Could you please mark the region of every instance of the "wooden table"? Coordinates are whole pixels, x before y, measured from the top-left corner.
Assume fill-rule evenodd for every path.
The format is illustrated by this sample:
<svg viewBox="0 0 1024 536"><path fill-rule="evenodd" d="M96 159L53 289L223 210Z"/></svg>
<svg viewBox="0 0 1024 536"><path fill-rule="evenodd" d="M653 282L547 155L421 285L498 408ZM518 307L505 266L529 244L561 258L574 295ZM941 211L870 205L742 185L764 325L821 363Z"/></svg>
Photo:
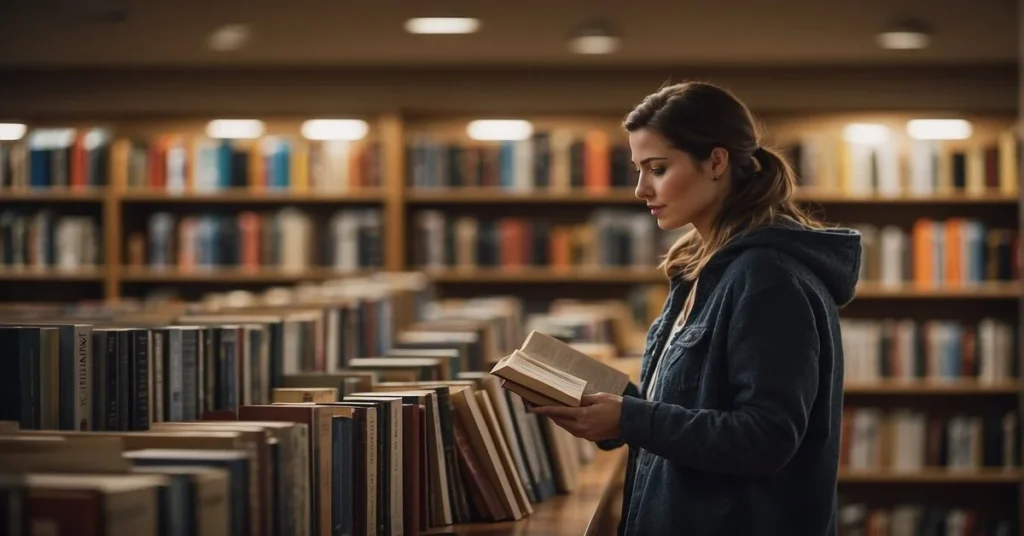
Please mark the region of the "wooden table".
<svg viewBox="0 0 1024 536"><path fill-rule="evenodd" d="M533 514L519 521L465 524L436 529L423 533L429 535L452 534L482 536L510 536L514 535L545 536L599 536L614 533L618 519L619 509L618 498L624 474L627 449L621 448L613 451L598 451L593 461L581 469L578 488L571 494L557 495L540 504L535 504Z"/></svg>

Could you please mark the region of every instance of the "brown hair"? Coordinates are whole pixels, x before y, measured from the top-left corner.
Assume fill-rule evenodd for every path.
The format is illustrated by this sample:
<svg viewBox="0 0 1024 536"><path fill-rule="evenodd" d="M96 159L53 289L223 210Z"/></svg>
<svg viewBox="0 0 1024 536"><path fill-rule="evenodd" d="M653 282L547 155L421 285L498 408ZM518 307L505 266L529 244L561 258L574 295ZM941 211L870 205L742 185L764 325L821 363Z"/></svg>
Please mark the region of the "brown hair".
<svg viewBox="0 0 1024 536"><path fill-rule="evenodd" d="M694 230L681 237L669 250L660 267L670 277L681 274L687 279L694 279L717 251L739 233L789 217L801 224L815 228L824 227L798 205L793 197L796 186L795 173L787 162L775 151L760 145L760 137L751 114L746 105L727 90L711 84L698 82L687 82L668 86L646 97L623 121L623 127L630 133L647 127L659 134L670 146L687 153L698 161L706 161L714 148L721 147L728 152L732 183L708 236L701 236Z"/></svg>

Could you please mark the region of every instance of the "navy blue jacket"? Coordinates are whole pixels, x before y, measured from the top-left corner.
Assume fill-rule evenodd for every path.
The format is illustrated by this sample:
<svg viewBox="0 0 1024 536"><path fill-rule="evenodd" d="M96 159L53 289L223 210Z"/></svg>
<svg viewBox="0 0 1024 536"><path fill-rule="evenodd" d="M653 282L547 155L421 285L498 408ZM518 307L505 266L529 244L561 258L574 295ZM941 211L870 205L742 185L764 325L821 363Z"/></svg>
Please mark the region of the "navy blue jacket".
<svg viewBox="0 0 1024 536"><path fill-rule="evenodd" d="M808 230L788 220L739 235L715 254L698 279L694 305L685 326L671 342L666 340L693 284L678 277L671 280L669 299L648 333L639 389L633 384L622 402L619 439L600 443L605 450L627 444L629 452L620 534L642 536L673 535L696 536L830 536L836 534L837 478L843 395L843 359L838 310L854 298L861 257L860 234L850 229ZM666 342L668 346L656 391L647 395L649 381Z"/></svg>

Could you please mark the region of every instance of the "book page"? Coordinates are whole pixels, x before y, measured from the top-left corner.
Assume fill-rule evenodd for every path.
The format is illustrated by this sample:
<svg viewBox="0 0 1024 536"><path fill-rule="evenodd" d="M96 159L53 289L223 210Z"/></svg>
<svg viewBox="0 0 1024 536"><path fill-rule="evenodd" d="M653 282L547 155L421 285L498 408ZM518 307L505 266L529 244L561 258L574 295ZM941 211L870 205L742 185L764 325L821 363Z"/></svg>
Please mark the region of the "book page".
<svg viewBox="0 0 1024 536"><path fill-rule="evenodd" d="M586 380L585 394L593 394L599 392L607 392L620 395L624 392L629 382L629 378L625 373L597 360L554 338L543 333L534 331L527 338L520 350L535 360L574 376Z"/></svg>

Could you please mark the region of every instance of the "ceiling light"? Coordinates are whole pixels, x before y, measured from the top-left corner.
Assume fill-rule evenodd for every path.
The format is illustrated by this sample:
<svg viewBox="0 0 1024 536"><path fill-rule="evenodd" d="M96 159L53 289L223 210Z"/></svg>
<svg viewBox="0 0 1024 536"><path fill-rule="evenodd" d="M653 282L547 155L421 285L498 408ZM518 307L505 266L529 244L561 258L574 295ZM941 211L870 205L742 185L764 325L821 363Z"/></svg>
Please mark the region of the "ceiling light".
<svg viewBox="0 0 1024 536"><path fill-rule="evenodd" d="M253 139L258 138L263 135L265 128L263 122L258 120L244 119L218 119L208 122L206 131L208 137L220 139Z"/></svg>
<svg viewBox="0 0 1024 536"><path fill-rule="evenodd" d="M972 126L970 122L962 119L916 119L910 120L907 124L907 134L914 139L923 140L958 140L969 139L972 134Z"/></svg>
<svg viewBox="0 0 1024 536"><path fill-rule="evenodd" d="M0 141L12 141L21 139L27 133L27 127L25 124L15 123L0 123Z"/></svg>
<svg viewBox="0 0 1024 536"><path fill-rule="evenodd" d="M310 140L356 140L364 138L368 131L368 125L364 120L350 119L312 119L304 122L301 127L301 132L303 137Z"/></svg>
<svg viewBox="0 0 1024 536"><path fill-rule="evenodd" d="M532 123L524 120L492 119L488 120L477 120L470 122L467 128L467 133L471 139L482 141L516 141L529 139L533 133Z"/></svg>
<svg viewBox="0 0 1024 536"><path fill-rule="evenodd" d="M603 54L609 54L618 50L620 43L618 38L610 36L581 36L572 39L570 43L570 47L573 52L581 54L590 54L594 55Z"/></svg>
<svg viewBox="0 0 1024 536"><path fill-rule="evenodd" d="M479 20L474 18L440 17L428 17L424 18L414 18L407 20L404 26L407 32L415 34L467 34L477 32L480 26Z"/></svg>
<svg viewBox="0 0 1024 536"><path fill-rule="evenodd" d="M571 36L569 42L569 47L572 52L580 54L609 54L615 52L620 48L621 40L607 23L600 21L594 21L578 27Z"/></svg>
<svg viewBox="0 0 1024 536"><path fill-rule="evenodd" d="M928 47L930 43L930 35L924 24L917 21L904 21L875 36L878 46L886 49L897 50L909 50L922 49Z"/></svg>
<svg viewBox="0 0 1024 536"><path fill-rule="evenodd" d="M33 129L29 136L28 142L31 147L39 149L49 149L66 148L72 145L77 134L76 130L72 128L47 128L43 129Z"/></svg>
<svg viewBox="0 0 1024 536"><path fill-rule="evenodd" d="M845 126L843 132L843 137L846 142L856 144L874 145L887 142L890 138L890 131L888 127L880 124L858 123L852 123Z"/></svg>
<svg viewBox="0 0 1024 536"><path fill-rule="evenodd" d="M224 52L237 50L243 47L249 39L250 35L250 30L248 26L243 24L228 24L219 28L212 33L208 39L208 45L210 49L220 52Z"/></svg>

